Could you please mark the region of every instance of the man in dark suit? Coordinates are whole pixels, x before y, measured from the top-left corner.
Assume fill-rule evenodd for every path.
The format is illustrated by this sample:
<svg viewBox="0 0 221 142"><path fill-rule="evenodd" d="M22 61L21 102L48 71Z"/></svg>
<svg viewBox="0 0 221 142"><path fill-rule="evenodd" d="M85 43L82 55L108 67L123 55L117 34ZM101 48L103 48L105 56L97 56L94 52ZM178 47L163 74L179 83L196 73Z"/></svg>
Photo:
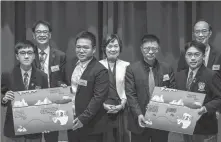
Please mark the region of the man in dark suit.
<svg viewBox="0 0 221 142"><path fill-rule="evenodd" d="M212 28L210 24L203 20L200 20L196 22L193 29L193 38L197 41L202 43L206 45L204 64L207 67L215 71L219 72L220 76L221 74L221 53L210 44L209 45L209 40L212 34ZM178 62L178 67L177 71L183 70L184 69L188 69L188 66L185 60L185 52L182 52L180 58Z"/></svg>
<svg viewBox="0 0 221 142"><path fill-rule="evenodd" d="M11 101L15 100L14 99L14 92L16 91L33 90L37 88L48 88L47 77L45 73L38 69L33 66L32 67L32 63L35 58L35 53L36 51L34 47L34 44L29 41L23 41L25 42L20 42L16 44L15 48L16 58L19 62L19 64L12 69L14 70L2 74L1 83L1 104L6 107L8 107L7 110L4 128L4 134L7 138L7 141L20 142L41 142L41 134L32 134L21 136L15 136L13 119Z"/></svg>
<svg viewBox="0 0 221 142"><path fill-rule="evenodd" d="M65 61L66 58L65 53L59 50L52 47L49 42L51 38L51 34L52 30L51 26L48 22L39 20L35 23L32 29L33 34L33 38L34 38L37 44L37 48L36 57L34 63L35 66L45 72L48 76L48 86L51 88L63 86L65 86L63 82L64 82L64 67L66 60ZM52 131L54 132L46 133L44 134L45 140L47 142L57 142L58 140L58 131Z"/></svg>
<svg viewBox="0 0 221 142"><path fill-rule="evenodd" d="M128 66L126 71L125 82L125 91L127 96L128 104L128 128L131 132L131 142L167 142L168 136L168 132L166 131L159 130L145 127L145 120L144 116L146 111L146 107L149 102L155 86L161 86L159 87L165 86L169 88L174 88L175 84L174 73L171 67L165 63L161 63L156 59L156 55L158 52L160 47L159 44L159 38L154 35L144 35L142 39L141 50L144 59Z"/></svg>
<svg viewBox="0 0 221 142"><path fill-rule="evenodd" d="M91 33L86 31L84 31L77 35L76 40L76 45L75 49L77 57L67 62L65 69L66 80L66 84L71 86L74 97L73 98L73 106L74 114L73 129L68 131L68 140L71 142L102 142L103 136L103 131L107 122L103 117L106 112L103 107L103 104L108 95L109 82L108 75L108 70L100 63L93 56L95 52L96 48L96 40L95 36Z"/></svg>
<svg viewBox="0 0 221 142"><path fill-rule="evenodd" d="M198 114L202 116L200 118L197 122L194 132L193 136L188 135L184 135L184 141L187 142L217 142L218 124L216 117L216 113L217 109L221 107L221 79L218 72L215 72L208 68L207 69L203 63L205 56L205 54L206 46L202 43L197 41L193 41L186 44L185 49L185 59L188 65L188 69L183 70L177 73L176 80L177 89L181 90L185 90L193 92L197 92L206 94L206 96L203 104L198 109Z"/></svg>

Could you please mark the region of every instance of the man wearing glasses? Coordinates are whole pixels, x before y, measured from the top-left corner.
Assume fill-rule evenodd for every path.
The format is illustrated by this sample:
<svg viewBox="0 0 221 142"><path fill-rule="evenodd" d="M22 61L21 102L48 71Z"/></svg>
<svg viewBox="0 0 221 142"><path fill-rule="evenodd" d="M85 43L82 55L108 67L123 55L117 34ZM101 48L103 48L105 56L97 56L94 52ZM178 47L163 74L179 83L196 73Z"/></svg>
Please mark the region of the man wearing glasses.
<svg viewBox="0 0 221 142"><path fill-rule="evenodd" d="M37 88L48 88L47 75L38 69L33 66L32 67L32 63L35 58L35 53L36 51L33 43L29 41L25 41L23 42L18 42L15 46L15 50L16 58L19 62L19 64L14 67L12 71L5 73L2 74L1 79L1 102L2 106L7 107L7 111L6 116L4 128L4 134L6 137L6 142L10 141L17 142L41 142L41 139L42 135L40 134L32 134L20 136L15 136L13 119L11 102L14 100L14 92L19 91L29 90L33 90Z"/></svg>
<svg viewBox="0 0 221 142"><path fill-rule="evenodd" d="M154 35L147 34L149 35L144 35L141 41L141 51L143 55L143 59L142 60L132 64L127 67L125 79L125 92L127 96L128 104L128 128L131 132L131 142L168 142L168 131L159 130L146 127L145 119L144 116L146 111L146 107L150 100L155 86L159 86L160 87L165 86L169 88L174 88L175 84L174 73L171 67L165 63L160 62L155 58L159 50L160 46L159 47L160 42L158 38Z"/></svg>
<svg viewBox="0 0 221 142"><path fill-rule="evenodd" d="M52 30L51 26L48 22L39 20L35 23L32 29L33 35L33 37L37 44L37 49L36 58L34 62L35 66L40 69L48 75L48 86L51 88L63 86L67 86L63 83L64 77L64 64L65 66L66 58L65 53L57 49L53 48L50 44L51 34ZM58 141L58 131L54 131L49 133L45 133L44 135L46 142L53 142Z"/></svg>

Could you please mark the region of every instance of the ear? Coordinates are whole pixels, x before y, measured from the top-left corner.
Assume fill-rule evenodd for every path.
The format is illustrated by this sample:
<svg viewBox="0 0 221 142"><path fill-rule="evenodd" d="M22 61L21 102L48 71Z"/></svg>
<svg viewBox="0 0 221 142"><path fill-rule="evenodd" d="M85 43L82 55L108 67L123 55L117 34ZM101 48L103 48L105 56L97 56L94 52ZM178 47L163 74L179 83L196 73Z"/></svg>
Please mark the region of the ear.
<svg viewBox="0 0 221 142"><path fill-rule="evenodd" d="M49 33L48 36L49 39L51 39L51 33Z"/></svg>
<svg viewBox="0 0 221 142"><path fill-rule="evenodd" d="M32 34L33 39L37 39L35 37L35 33L32 33Z"/></svg>
<svg viewBox="0 0 221 142"><path fill-rule="evenodd" d="M96 51L96 47L93 47L93 53L94 55Z"/></svg>
<svg viewBox="0 0 221 142"><path fill-rule="evenodd" d="M17 53L16 56L16 58L19 62L19 58Z"/></svg>
<svg viewBox="0 0 221 142"><path fill-rule="evenodd" d="M205 54L203 54L203 59L205 62Z"/></svg>
<svg viewBox="0 0 221 142"><path fill-rule="evenodd" d="M211 37L212 33L212 31L209 32L209 37Z"/></svg>
<svg viewBox="0 0 221 142"><path fill-rule="evenodd" d="M34 52L33 59L34 61L35 58L35 54Z"/></svg>

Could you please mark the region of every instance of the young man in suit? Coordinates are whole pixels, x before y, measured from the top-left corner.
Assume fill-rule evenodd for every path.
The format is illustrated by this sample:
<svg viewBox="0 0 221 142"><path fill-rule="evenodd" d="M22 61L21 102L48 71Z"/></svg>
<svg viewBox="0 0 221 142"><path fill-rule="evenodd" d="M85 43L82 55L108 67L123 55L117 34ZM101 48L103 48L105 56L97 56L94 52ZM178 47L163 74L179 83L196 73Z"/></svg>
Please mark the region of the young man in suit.
<svg viewBox="0 0 221 142"><path fill-rule="evenodd" d="M16 91L33 90L40 87L41 88L48 88L47 76L45 73L38 69L33 66L32 67L32 63L35 58L35 53L36 51L33 43L29 41L23 41L25 42L20 42L16 44L15 49L16 58L19 62L19 64L14 67L12 71L8 72L2 74L1 83L1 93L2 95L1 100L1 104L6 107L8 107L7 110L4 128L4 134L7 138L7 141L20 142L41 142L41 134L32 134L21 136L15 136L13 120L11 101L15 100L14 99L14 92Z"/></svg>
<svg viewBox="0 0 221 142"><path fill-rule="evenodd" d="M65 61L66 58L65 53L57 49L53 48L50 44L51 34L52 30L51 26L48 22L39 20L35 23L32 29L33 35L33 37L37 44L37 51L35 55L36 57L34 61L34 65L38 68L40 69L48 75L48 86L51 88L63 86L65 86L64 81L64 67L66 60ZM54 131L49 133L45 133L44 136L46 142L57 142L58 140L58 131Z"/></svg>
<svg viewBox="0 0 221 142"><path fill-rule="evenodd" d="M187 142L206 142L204 141L213 142L217 142L218 124L216 117L216 113L217 109L221 107L221 79L218 72L215 72L208 68L207 69L203 63L203 62L205 58L205 52L206 48L205 44L202 43L198 41L193 41L186 44L185 49L185 59L187 63L188 67L188 68L177 73L176 80L177 89L181 90L185 90L193 92L197 92L206 94L206 96L203 104L198 109L198 114L201 115L200 119L198 120L195 128L194 133L192 136L188 135L184 135L184 141Z"/></svg>
<svg viewBox="0 0 221 142"><path fill-rule="evenodd" d="M160 87L165 86L169 88L174 88L175 84L174 73L172 69L168 64L159 62L156 58L158 52L160 47L159 45L160 41L155 35L151 35L147 34L149 35L144 35L141 41L142 43L140 48L143 55L143 60L134 63L128 66L126 71L125 82L125 91L127 96L128 104L128 128L131 132L131 142L167 142L168 136L168 132L166 131L149 128L145 127L145 120L144 116L146 111L146 107L150 100L155 86L159 86Z"/></svg>
<svg viewBox="0 0 221 142"><path fill-rule="evenodd" d="M68 131L68 140L71 142L102 142L103 136L103 131L105 128L106 123L106 119L102 119L106 112L103 107L103 104L106 99L108 95L109 83L108 75L108 71L100 62L95 59L94 54L96 50L96 40L95 36L91 32L83 31L77 35L76 40L76 45L75 49L77 57L67 62L65 69L66 80L66 84L72 86L72 91L75 97L73 97L73 108L75 113L74 118L73 125L73 129Z"/></svg>

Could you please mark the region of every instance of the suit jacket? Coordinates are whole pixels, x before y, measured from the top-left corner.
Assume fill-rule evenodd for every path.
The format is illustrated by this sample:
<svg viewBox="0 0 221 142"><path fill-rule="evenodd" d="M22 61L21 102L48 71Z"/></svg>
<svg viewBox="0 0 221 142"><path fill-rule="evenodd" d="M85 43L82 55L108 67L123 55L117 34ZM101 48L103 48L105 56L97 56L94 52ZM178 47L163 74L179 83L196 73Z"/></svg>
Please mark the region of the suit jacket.
<svg viewBox="0 0 221 142"><path fill-rule="evenodd" d="M87 67L82 75L80 79L83 80L87 81L86 85L85 86L78 84L75 100L75 105L76 117L84 124L83 128L77 129L81 132L85 134L100 133L105 129L104 126L106 122L102 121L100 121L106 112L103 107L103 103L107 97L108 93L109 83L108 74L108 70L100 63L94 58L89 62L89 63ZM65 79L66 84L71 86L71 80L72 74L76 66L77 60L79 59L75 58L67 62L65 69L65 74L66 78Z"/></svg>
<svg viewBox="0 0 221 142"><path fill-rule="evenodd" d="M194 133L195 134L216 134L218 131L218 125L215 113L217 109L221 107L221 79L218 74L217 72L213 72L210 68L206 68L203 64L199 69L196 75L194 80L196 80L191 84L190 91L193 92L197 92L206 94L206 96L203 104L206 108L208 112L202 115L200 119L198 121L195 128ZM177 89L182 90L186 90L186 85L188 74L188 69L181 71L177 73L176 77L176 81Z"/></svg>
<svg viewBox="0 0 221 142"><path fill-rule="evenodd" d="M24 91L25 89L25 87L23 83L23 80L21 72L20 65L16 65L13 70L9 72L6 72L2 74L1 83L1 95L2 93L1 101L7 91ZM29 85L28 90L33 90L37 87L36 86L43 88L48 88L48 86L47 75L43 72L41 70L37 69L33 66ZM4 135L8 137L16 137L15 134L14 130L13 117L12 110L11 101L9 101L5 104L1 104L3 105L1 106L8 107L7 109L5 122L4 129ZM39 137L41 137L41 134L29 134L31 135L27 135L25 136L32 139Z"/></svg>
<svg viewBox="0 0 221 142"><path fill-rule="evenodd" d="M121 100L122 99L126 99L125 88L125 79L126 67L131 63L121 60L118 59L116 62L116 89L118 94ZM102 64L108 69L108 63L107 59L102 59L104 60L98 61Z"/></svg>
<svg viewBox="0 0 221 142"><path fill-rule="evenodd" d="M220 52L215 49L210 44L210 52L208 62L207 67L213 70L218 72L220 75L221 77L221 52ZM181 52L180 58L178 62L178 66L177 71L182 71L180 70L188 69L189 67L186 62L185 57L185 52Z"/></svg>
<svg viewBox="0 0 221 142"><path fill-rule="evenodd" d="M138 123L138 116L141 114L145 115L146 109L146 107L150 100L149 87L148 82L149 84L149 77L148 79L149 73L149 68L145 67L147 63L143 60L132 64L127 67L125 79L125 89L127 97L128 105L128 129L131 131L135 133L139 133L143 132L144 128L141 128ZM175 82L174 73L172 67L171 67L165 63L161 63L157 61L153 67L154 77L155 81L155 85L160 87L165 86L169 88L174 88L175 86Z"/></svg>
<svg viewBox="0 0 221 142"><path fill-rule="evenodd" d="M66 61L66 58L65 53L64 53L61 51L51 47L50 45L49 63L49 68L48 66L49 72L49 78L50 84L50 88L59 87L62 82L63 84L64 80L64 69ZM33 64L35 67L40 69L40 64L38 51L37 50L35 56L36 56L34 61ZM54 67L58 67L60 69L56 71L52 71L53 66Z"/></svg>

